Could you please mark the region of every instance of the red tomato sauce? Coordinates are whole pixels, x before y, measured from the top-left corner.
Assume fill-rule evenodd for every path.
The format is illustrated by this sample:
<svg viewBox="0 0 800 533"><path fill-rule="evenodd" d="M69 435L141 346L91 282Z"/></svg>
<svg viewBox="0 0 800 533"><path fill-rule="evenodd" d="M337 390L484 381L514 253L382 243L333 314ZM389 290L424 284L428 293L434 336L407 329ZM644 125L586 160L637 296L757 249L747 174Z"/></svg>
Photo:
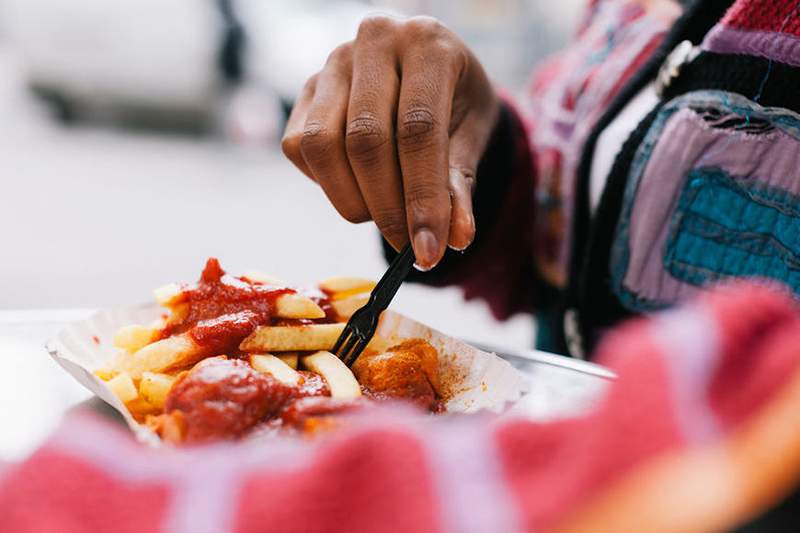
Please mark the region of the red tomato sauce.
<svg viewBox="0 0 800 533"><path fill-rule="evenodd" d="M185 443L202 442L223 438L236 438L261 421L278 413L293 395L294 390L271 376L257 372L244 361L235 359L211 358L200 363L189 373L172 387L167 397L165 407L166 412L180 411L186 426Z"/></svg>
<svg viewBox="0 0 800 533"><path fill-rule="evenodd" d="M278 427L285 423L287 411L290 422L313 415L329 414L345 407L330 399L330 389L322 377L312 372L300 371L303 381L299 386L289 386L269 375L258 372L243 360L217 357L204 360L172 387L166 400L165 413L180 411L186 428L183 442L192 443L203 442L224 438L238 438L254 426L265 423ZM319 398L320 401L306 405L297 401L306 398Z"/></svg>
<svg viewBox="0 0 800 533"><path fill-rule="evenodd" d="M370 403L363 399L346 400L336 399L325 396L305 397L294 400L284 408L280 416L282 426L302 431L313 429L309 424L334 415L349 413L365 407Z"/></svg>
<svg viewBox="0 0 800 533"><path fill-rule="evenodd" d="M261 284L244 278L227 275L216 258L209 258L200 279L195 285L182 287L182 291L171 306L178 310L179 319L170 321L160 334L162 338L181 333L187 333L199 344L208 348L213 354L236 353L240 342L258 326L269 324L273 318L277 299L284 294L297 293L294 289Z"/></svg>

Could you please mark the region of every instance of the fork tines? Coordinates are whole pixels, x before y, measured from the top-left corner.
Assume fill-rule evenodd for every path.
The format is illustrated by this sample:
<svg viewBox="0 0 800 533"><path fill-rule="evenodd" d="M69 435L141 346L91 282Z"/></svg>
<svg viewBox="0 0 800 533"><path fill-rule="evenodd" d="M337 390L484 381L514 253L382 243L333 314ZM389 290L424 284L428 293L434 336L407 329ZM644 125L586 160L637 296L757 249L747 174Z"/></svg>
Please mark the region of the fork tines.
<svg viewBox="0 0 800 533"><path fill-rule="evenodd" d="M339 337L332 350L348 367L352 366L374 335L377 328L380 315L388 306L413 265L415 258L411 245L407 244L392 262L386 272L374 288L367 303L353 314Z"/></svg>
<svg viewBox="0 0 800 533"><path fill-rule="evenodd" d="M364 349L368 343L363 336L356 333L345 330L334 347L333 352L349 367L352 365ZM350 335L345 338L345 334ZM371 337L374 332L368 336Z"/></svg>

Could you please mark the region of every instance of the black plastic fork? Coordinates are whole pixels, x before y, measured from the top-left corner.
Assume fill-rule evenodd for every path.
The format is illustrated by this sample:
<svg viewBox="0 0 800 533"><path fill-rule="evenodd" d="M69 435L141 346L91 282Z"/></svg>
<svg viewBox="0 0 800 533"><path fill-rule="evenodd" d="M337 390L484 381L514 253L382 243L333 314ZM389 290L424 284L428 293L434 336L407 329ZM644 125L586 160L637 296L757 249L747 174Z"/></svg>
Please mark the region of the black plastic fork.
<svg viewBox="0 0 800 533"><path fill-rule="evenodd" d="M414 264L415 257L410 243L402 250L392 262L386 272L374 288L367 303L352 315L334 346L332 350L348 367L352 366L374 335L376 331L380 315L388 306Z"/></svg>

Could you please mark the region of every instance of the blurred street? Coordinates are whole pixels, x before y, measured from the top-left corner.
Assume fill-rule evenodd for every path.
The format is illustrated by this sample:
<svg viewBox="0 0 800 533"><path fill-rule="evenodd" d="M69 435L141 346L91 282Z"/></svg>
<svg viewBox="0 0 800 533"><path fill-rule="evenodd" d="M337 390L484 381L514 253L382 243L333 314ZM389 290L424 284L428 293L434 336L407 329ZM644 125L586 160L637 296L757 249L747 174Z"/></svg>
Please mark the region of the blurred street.
<svg viewBox="0 0 800 533"><path fill-rule="evenodd" d="M220 139L122 129L100 124L60 125L25 91L20 68L11 54L1 51L0 56L0 149L3 165L0 205L0 309L122 306L148 300L153 288L171 281L196 279L206 257L214 254L233 272L256 267L287 279L310 282L336 273L379 277L385 267L380 256L375 230L369 225L353 226L339 218L318 188L287 163L276 148L241 147ZM526 316L502 325L493 322L481 303L464 304L457 290L434 290L409 286L403 288L394 307L451 334L508 346L530 346L533 322Z"/></svg>

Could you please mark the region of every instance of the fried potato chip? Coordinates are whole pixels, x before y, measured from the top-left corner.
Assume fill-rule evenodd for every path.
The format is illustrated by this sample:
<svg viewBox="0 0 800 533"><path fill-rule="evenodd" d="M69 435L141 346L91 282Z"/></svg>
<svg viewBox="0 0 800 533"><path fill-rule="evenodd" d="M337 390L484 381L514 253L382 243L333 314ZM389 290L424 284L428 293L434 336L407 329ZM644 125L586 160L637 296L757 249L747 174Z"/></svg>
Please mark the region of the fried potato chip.
<svg viewBox="0 0 800 533"><path fill-rule="evenodd" d="M298 365L298 359L299 357L297 353L293 353L289 352L290 353L279 353L274 355L277 357L291 368L297 371Z"/></svg>
<svg viewBox="0 0 800 533"><path fill-rule="evenodd" d="M344 324L339 323L335 324L315 324L295 326L263 326L258 328L240 344L240 350L250 353L330 350L333 346L344 328Z"/></svg>
<svg viewBox="0 0 800 533"><path fill-rule="evenodd" d="M329 294L331 301L336 301L371 292L377 284L374 281L362 278L346 277L333 277L322 281L319 285L320 289Z"/></svg>
<svg viewBox="0 0 800 533"><path fill-rule="evenodd" d="M157 408L163 408L168 394L176 378L165 374L149 372L144 372L139 383L139 393L145 400Z"/></svg>
<svg viewBox="0 0 800 533"><path fill-rule="evenodd" d="M104 381L109 381L119 373L115 369L109 368L103 367L105 368L96 369L93 373L99 378Z"/></svg>
<svg viewBox="0 0 800 533"><path fill-rule="evenodd" d="M170 283L154 290L155 301L161 306L165 307L169 307L175 303L178 297L183 291L182 287L176 283Z"/></svg>
<svg viewBox="0 0 800 533"><path fill-rule="evenodd" d="M171 412L157 415L149 415L145 417L145 424L162 438L166 442L173 444L179 444L183 439L186 432L186 422L182 412L178 409Z"/></svg>
<svg viewBox="0 0 800 533"><path fill-rule="evenodd" d="M347 321L353 314L357 310L364 306L369 299L369 295L363 294L332 301L331 305L339 321Z"/></svg>
<svg viewBox="0 0 800 533"><path fill-rule="evenodd" d="M169 311L170 311L164 323L165 325L180 324L187 316L190 310L189 304L181 302L183 303L176 303L170 306Z"/></svg>
<svg viewBox="0 0 800 533"><path fill-rule="evenodd" d="M331 391L331 397L341 399L352 399L361 396L361 390L360 386L351 370L337 357L328 351L319 351L311 355L307 356L302 359L302 364L308 369L321 375L327 383Z"/></svg>
<svg viewBox="0 0 800 533"><path fill-rule="evenodd" d="M287 286L287 282L271 275L257 270L252 270L245 273L242 277L249 281L269 285L273 285L283 287Z"/></svg>
<svg viewBox="0 0 800 533"><path fill-rule="evenodd" d="M117 375L106 382L106 384L113 393L124 403L130 402L138 398L138 392L134 384L132 377L128 373L122 372Z"/></svg>
<svg viewBox="0 0 800 533"><path fill-rule="evenodd" d="M127 403L126 406L136 420L141 422L145 420L147 416L154 415L160 412L163 409L152 404L140 396L135 399Z"/></svg>
<svg viewBox="0 0 800 533"><path fill-rule="evenodd" d="M154 341L157 337L159 332L158 329L135 324L121 327L115 335L113 341L113 345L130 353L135 352Z"/></svg>
<svg viewBox="0 0 800 533"><path fill-rule="evenodd" d="M325 318L325 313L321 307L308 297L297 293L288 293L280 296L275 300L275 315L282 318L305 319L310 319Z"/></svg>
<svg viewBox="0 0 800 533"><path fill-rule="evenodd" d="M142 348L128 357L121 359L120 364L123 370L127 372L135 379L140 378L144 372L161 372L174 368L187 366L198 361L207 355L207 348L198 344L187 334L180 334L153 342Z"/></svg>
<svg viewBox="0 0 800 533"><path fill-rule="evenodd" d="M249 361L252 367L259 372L271 375L283 383L292 386L299 385L302 379L300 374L276 356L269 354L254 354L249 357Z"/></svg>
<svg viewBox="0 0 800 533"><path fill-rule="evenodd" d="M333 294L346 293L350 295L362 293L371 291L375 287L376 282L372 280L363 278L340 276L323 279L319 284L320 289L328 293Z"/></svg>

